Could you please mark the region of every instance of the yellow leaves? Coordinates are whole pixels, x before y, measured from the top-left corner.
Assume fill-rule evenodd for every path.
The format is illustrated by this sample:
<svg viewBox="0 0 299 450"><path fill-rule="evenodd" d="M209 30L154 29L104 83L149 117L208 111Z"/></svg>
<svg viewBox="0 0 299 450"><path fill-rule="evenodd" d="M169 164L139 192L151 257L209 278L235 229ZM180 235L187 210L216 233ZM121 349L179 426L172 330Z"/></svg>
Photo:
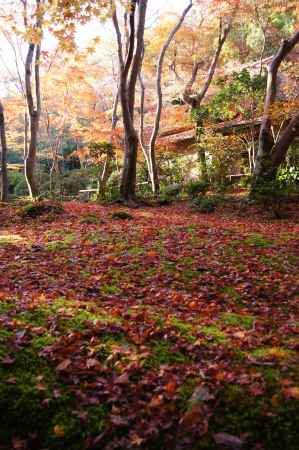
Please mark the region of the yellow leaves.
<svg viewBox="0 0 299 450"><path fill-rule="evenodd" d="M60 438L64 437L65 433L63 426L59 425L55 425L53 429L54 435L59 438Z"/></svg>
<svg viewBox="0 0 299 450"><path fill-rule="evenodd" d="M39 44L41 42L42 36L42 30L33 26L29 26L24 35L24 39L28 42L35 44Z"/></svg>

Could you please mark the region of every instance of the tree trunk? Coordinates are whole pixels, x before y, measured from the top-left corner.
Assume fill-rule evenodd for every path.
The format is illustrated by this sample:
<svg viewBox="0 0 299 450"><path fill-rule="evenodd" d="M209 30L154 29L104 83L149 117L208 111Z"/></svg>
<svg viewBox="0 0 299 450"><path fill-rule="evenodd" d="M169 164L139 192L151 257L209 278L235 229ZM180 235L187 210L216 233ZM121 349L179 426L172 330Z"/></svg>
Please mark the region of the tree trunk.
<svg viewBox="0 0 299 450"><path fill-rule="evenodd" d="M220 20L219 29L218 44L213 57L202 88L196 95L192 95L192 88L196 80L199 67L198 61L194 64L190 80L186 85L183 94L183 101L193 108L200 108L202 102L206 94L213 79L219 58L224 44L231 29L232 23L231 18L225 27L223 27L222 19ZM205 149L201 146L200 142L203 126L202 120L197 120L195 133L198 152L198 158L200 166L201 176L203 181L208 181L206 157Z"/></svg>
<svg viewBox="0 0 299 450"><path fill-rule="evenodd" d="M8 185L7 162L7 152L6 133L5 128L4 109L2 104L0 101L0 129L1 151L1 173L0 171L1 179L1 196L0 198L1 202L7 202L8 200Z"/></svg>
<svg viewBox="0 0 299 450"><path fill-rule="evenodd" d="M138 136L134 126L134 111L136 83L141 64L144 42L145 17L147 8L147 0L131 0L129 12L129 26L127 42L127 51L124 59L121 33L119 27L116 10L113 11L112 16L113 24L116 32L118 51L120 81L119 94L122 111L125 139L125 146L123 168L120 189L120 194L123 201L130 204L135 202L136 198L136 170L138 146ZM137 28L135 31L135 21L136 9L138 13Z"/></svg>
<svg viewBox="0 0 299 450"><path fill-rule="evenodd" d="M200 167L201 177L202 181L207 182L208 180L208 174L207 169L206 156L205 149L201 146L199 146L198 149L198 158Z"/></svg>
<svg viewBox="0 0 299 450"><path fill-rule="evenodd" d="M136 189L136 168L137 160L138 142L138 138L136 133L126 137L125 148L125 153L124 157L122 175L121 182L120 191L122 198L126 201L135 201Z"/></svg>
<svg viewBox="0 0 299 450"><path fill-rule="evenodd" d="M40 64L41 44L36 44L31 42L29 45L25 63L25 83L26 97L29 119L29 127L30 133L28 150L24 157L25 172L25 176L27 183L30 197L33 199L37 197L38 193L38 189L35 174L35 168L37 148L37 142L39 127L39 122L41 111L40 73ZM33 96L32 67L34 54L35 54L34 63L34 77L35 103ZM36 30L40 31L42 26L41 19L37 14ZM36 13L39 13L40 4L40 0L36 0Z"/></svg>
<svg viewBox="0 0 299 450"><path fill-rule="evenodd" d="M287 55L299 41L299 30L289 39L283 41L281 46L272 61L268 68L268 73L266 93L264 108L264 114L259 136L259 148L256 156L254 173L253 190L256 185L265 180L274 178L276 174L277 169L283 160L290 145L298 134L298 112L286 128L282 132L275 144L271 129L272 124L271 109L276 100L277 88L277 78L280 65Z"/></svg>
<svg viewBox="0 0 299 450"><path fill-rule="evenodd" d="M29 118L30 126L30 140L27 154L25 158L25 176L28 186L29 194L32 199L37 197L38 193L38 189L36 180L35 175L35 168L36 158L37 144L38 122L38 118L36 114L31 114Z"/></svg>

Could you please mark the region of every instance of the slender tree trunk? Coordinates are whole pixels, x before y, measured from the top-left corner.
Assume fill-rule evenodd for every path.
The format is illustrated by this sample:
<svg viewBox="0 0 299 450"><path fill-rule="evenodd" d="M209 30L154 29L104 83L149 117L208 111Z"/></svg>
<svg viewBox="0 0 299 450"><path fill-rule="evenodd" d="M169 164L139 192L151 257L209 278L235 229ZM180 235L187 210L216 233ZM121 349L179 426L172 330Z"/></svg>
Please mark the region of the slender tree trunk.
<svg viewBox="0 0 299 450"><path fill-rule="evenodd" d="M219 29L218 44L213 57L202 88L196 95L192 95L192 89L197 77L199 66L199 61L194 64L190 80L188 82L185 87L183 94L183 100L193 108L200 108L202 102L208 90L213 79L219 58L224 44L231 29L232 23L231 19L225 27L220 19ZM203 124L200 119L196 124L195 129L196 141L198 152L198 158L200 166L201 176L204 181L208 181L208 176L205 149L201 145L200 141L203 128Z"/></svg>
<svg viewBox="0 0 299 450"><path fill-rule="evenodd" d="M157 105L153 129L148 145L145 144L143 135L144 129L144 110L145 88L141 73L138 74L141 89L140 108L140 117L139 140L140 144L146 160L152 188L153 195L158 197L160 188L158 170L155 152L155 148L160 126L161 116L163 103L162 80L163 65L166 52L175 35L180 28L186 16L193 5L192 0L191 0L182 13L178 21L170 32L165 42L162 47L157 61L156 78L156 85Z"/></svg>
<svg viewBox="0 0 299 450"><path fill-rule="evenodd" d="M203 125L202 121L198 121L196 125L196 143L197 149L198 159L200 170L201 177L202 181L207 182L208 180L208 175L206 158L206 154L205 149L201 144L201 137L203 130Z"/></svg>
<svg viewBox="0 0 299 450"><path fill-rule="evenodd" d="M28 150L24 158L25 170L25 176L28 186L29 194L32 199L37 197L38 193L38 189L35 174L35 170L37 147L37 143L39 127L39 122L41 111L40 73L40 64L41 44L36 44L31 42L29 45L25 63L25 83L26 97L29 119L29 124L30 136ZM33 90L32 73L33 57L34 59L34 79L35 101L34 103ZM36 30L41 30L41 18L37 16ZM41 4L41 0L36 0L36 12L39 13L39 9ZM25 14L25 25L27 19Z"/></svg>
<svg viewBox="0 0 299 450"><path fill-rule="evenodd" d="M111 174L113 170L112 165L113 158L116 158L116 152L112 151L108 151L106 156L103 169L98 179L97 198L104 198L106 186ZM114 145L113 144L113 135L117 125L119 119L117 114L117 110L119 102L119 85L117 88L114 98L112 115L111 122L111 131L110 144Z"/></svg>
<svg viewBox="0 0 299 450"><path fill-rule="evenodd" d="M198 149L198 158L200 166L201 177L202 181L207 182L208 180L208 175L207 166L205 149L201 146L199 146Z"/></svg>
<svg viewBox="0 0 299 450"><path fill-rule="evenodd" d="M6 132L5 128L4 109L1 101L0 104L0 129L1 151L1 173L0 171L1 179L1 196L0 198L1 202L7 202L8 200L8 184L7 161L7 151Z"/></svg>
<svg viewBox="0 0 299 450"><path fill-rule="evenodd" d="M25 176L28 186L29 194L32 199L37 197L38 193L38 189L35 174L35 169L37 146L38 120L38 116L34 113L30 115L30 120L29 118L30 126L30 140L27 154L25 160Z"/></svg>

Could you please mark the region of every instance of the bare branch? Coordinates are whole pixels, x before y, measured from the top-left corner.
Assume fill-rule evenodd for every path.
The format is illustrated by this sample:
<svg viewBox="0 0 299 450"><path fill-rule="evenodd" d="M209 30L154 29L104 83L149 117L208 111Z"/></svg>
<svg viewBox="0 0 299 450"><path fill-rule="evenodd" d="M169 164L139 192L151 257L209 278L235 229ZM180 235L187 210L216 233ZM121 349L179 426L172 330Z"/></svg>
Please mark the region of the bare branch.
<svg viewBox="0 0 299 450"><path fill-rule="evenodd" d="M221 52L223 46L231 29L232 23L232 19L230 18L227 24L223 27L222 19L220 19L219 26L218 44L213 57L204 83L202 88L198 94L194 95L191 94L192 88L197 76L199 66L199 62L195 63L192 73L191 77L184 90L183 96L183 100L188 104L193 107L199 107L210 85L214 75L216 68Z"/></svg>
<svg viewBox="0 0 299 450"><path fill-rule="evenodd" d="M165 54L172 40L177 32L180 28L186 16L192 7L193 5L192 0L190 0L189 4L184 10L178 21L169 34L167 39L162 48L159 56L158 61L156 76L156 89L158 100L157 108L156 113L154 127L150 140L150 144L149 145L151 150L154 148L158 134L159 130L162 108L162 103L163 97L161 85L163 64L164 60Z"/></svg>

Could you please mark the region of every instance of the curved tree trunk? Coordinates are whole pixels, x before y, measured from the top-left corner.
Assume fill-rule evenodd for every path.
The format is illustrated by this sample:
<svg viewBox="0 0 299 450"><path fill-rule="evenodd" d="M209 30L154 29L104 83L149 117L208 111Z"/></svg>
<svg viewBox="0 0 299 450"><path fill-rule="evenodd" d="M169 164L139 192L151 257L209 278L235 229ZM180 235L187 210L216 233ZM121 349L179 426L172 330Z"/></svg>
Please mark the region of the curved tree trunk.
<svg viewBox="0 0 299 450"><path fill-rule="evenodd" d="M279 49L268 68L268 73L266 93L264 108L264 115L260 130L258 151L256 156L254 173L253 188L258 184L265 180L275 178L277 169L285 157L288 149L293 141L299 134L299 114L297 113L286 127L281 133L277 141L275 143L271 130L272 124L271 109L276 100L278 72L280 65L287 55L299 41L299 30L289 39L283 41Z"/></svg>
<svg viewBox="0 0 299 450"><path fill-rule="evenodd" d="M160 187L158 170L155 152L155 148L160 126L161 117L163 102L163 94L161 85L162 83L162 75L164 59L167 50L175 35L180 28L186 16L193 5L192 0L189 3L182 13L178 21L170 32L166 40L161 49L158 59L156 73L156 85L157 105L153 129L150 138L148 145L145 144L144 139L144 114L145 86L140 72L138 74L141 92L140 99L140 117L139 138L139 142L143 152L146 161L152 188L152 192L155 196L159 196Z"/></svg>
<svg viewBox="0 0 299 450"><path fill-rule="evenodd" d="M7 152L6 133L5 128L4 109L1 101L0 104L0 129L1 151L1 166L0 170L1 180L0 186L1 184L1 192L0 201L3 202L7 202L8 200L8 185L7 162Z"/></svg>
<svg viewBox="0 0 299 450"><path fill-rule="evenodd" d="M197 77L199 66L199 62L196 62L193 66L192 73L190 79L186 85L183 94L183 98L184 102L194 108L200 108L202 102L206 94L213 79L219 58L224 44L231 29L232 24L232 20L230 19L225 27L220 19L219 29L218 44L213 57L202 88L196 95L192 95L192 89ZM202 121L198 120L195 128L196 141L198 152L198 157L202 180L207 182L208 178L207 167L205 150L200 143L203 125Z"/></svg>
<svg viewBox="0 0 299 450"><path fill-rule="evenodd" d="M124 59L123 52L122 38L115 8L114 9L112 15L113 24L116 32L118 51L120 81L119 94L122 111L125 136L125 146L123 168L120 189L120 193L123 200L128 203L135 203L136 191L136 170L138 146L138 136L134 124L134 113L136 84L141 65L144 41L145 18L147 7L147 0L130 0L130 7L128 15L129 19L129 26L126 49L126 54ZM137 13L137 28L135 31L136 11Z"/></svg>

